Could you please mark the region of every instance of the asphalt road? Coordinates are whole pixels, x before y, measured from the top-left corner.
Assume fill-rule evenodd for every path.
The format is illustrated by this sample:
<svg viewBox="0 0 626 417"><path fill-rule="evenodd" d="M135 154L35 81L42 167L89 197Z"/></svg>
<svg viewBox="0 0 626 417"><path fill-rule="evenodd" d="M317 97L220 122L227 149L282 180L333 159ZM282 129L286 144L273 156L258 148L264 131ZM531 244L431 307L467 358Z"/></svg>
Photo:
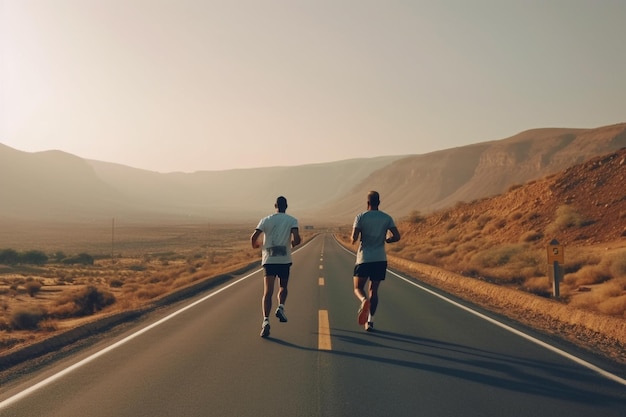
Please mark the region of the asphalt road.
<svg viewBox="0 0 626 417"><path fill-rule="evenodd" d="M391 272L382 285L375 332L367 333L356 322L358 303L352 292L353 255L341 248L330 235L321 235L295 253L286 311L289 321L281 324L272 316L270 338L260 339L262 275L259 271L236 279L191 301L184 309L163 313L151 321L53 365L10 387L0 387L0 416L86 417L197 416L361 416L551 416L626 416L626 382L622 376L609 373L558 350L432 293L416 281Z"/></svg>

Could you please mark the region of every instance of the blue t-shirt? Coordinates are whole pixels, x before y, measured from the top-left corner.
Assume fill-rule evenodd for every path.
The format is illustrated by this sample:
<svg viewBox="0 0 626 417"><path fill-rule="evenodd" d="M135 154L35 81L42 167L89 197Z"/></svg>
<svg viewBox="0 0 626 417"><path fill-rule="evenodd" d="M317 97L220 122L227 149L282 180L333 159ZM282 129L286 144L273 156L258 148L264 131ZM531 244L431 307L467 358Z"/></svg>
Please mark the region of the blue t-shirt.
<svg viewBox="0 0 626 417"><path fill-rule="evenodd" d="M262 265L269 264L288 264L292 262L291 253L291 229L298 228L298 224L297 219L285 213L278 212L261 219L256 229L264 232L264 240L262 250Z"/></svg>
<svg viewBox="0 0 626 417"><path fill-rule="evenodd" d="M369 210L356 215L353 227L361 230L359 245L356 258L356 264L373 262L386 261L385 241L388 229L396 227L391 216L379 210Z"/></svg>

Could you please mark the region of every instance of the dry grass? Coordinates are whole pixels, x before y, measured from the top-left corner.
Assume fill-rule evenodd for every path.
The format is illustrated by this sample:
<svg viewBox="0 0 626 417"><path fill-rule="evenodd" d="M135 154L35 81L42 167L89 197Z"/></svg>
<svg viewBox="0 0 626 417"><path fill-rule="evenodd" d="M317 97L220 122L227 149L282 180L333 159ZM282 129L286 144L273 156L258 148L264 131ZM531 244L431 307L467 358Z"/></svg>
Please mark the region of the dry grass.
<svg viewBox="0 0 626 417"><path fill-rule="evenodd" d="M250 248L249 239L253 226L246 225L120 226L114 229L105 227L46 225L23 230L19 235L3 236L0 249L11 247L18 252L36 249L49 254L49 263L39 266L20 265L14 266L0 266L0 352L29 343L56 331L65 329L101 315L138 308L178 289L243 267L258 260L260 255L259 250ZM69 257L79 253L87 253L94 258L93 265L63 263L61 254Z"/></svg>

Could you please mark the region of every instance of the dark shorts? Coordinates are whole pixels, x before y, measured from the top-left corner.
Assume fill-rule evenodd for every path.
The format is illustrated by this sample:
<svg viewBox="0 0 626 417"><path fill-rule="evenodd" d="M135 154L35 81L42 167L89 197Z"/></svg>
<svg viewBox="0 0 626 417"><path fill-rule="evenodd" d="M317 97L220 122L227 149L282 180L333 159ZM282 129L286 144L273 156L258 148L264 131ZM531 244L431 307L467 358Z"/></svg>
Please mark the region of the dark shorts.
<svg viewBox="0 0 626 417"><path fill-rule="evenodd" d="M373 281L381 281L385 279L387 266L387 261L382 261L380 262L372 262L359 264L355 265L354 272L354 276L362 278L368 278Z"/></svg>
<svg viewBox="0 0 626 417"><path fill-rule="evenodd" d="M287 264L267 264L263 265L265 272L265 276L277 276L282 279L288 279L290 274L290 269L291 263Z"/></svg>

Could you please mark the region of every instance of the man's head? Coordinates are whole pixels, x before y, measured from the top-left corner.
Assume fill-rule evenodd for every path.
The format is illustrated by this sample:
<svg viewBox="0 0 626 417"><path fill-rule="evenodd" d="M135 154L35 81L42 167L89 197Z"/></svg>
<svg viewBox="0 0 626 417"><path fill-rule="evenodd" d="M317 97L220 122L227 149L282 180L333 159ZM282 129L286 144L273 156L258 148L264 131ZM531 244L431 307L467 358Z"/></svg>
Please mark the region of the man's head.
<svg viewBox="0 0 626 417"><path fill-rule="evenodd" d="M276 209L280 212L285 212L287 208L287 201L285 197L283 196L279 196L276 201L275 206Z"/></svg>
<svg viewBox="0 0 626 417"><path fill-rule="evenodd" d="M380 203L380 196L378 192L376 191L370 191L368 194L367 198L367 202L368 206L369 207L373 209L377 209Z"/></svg>

